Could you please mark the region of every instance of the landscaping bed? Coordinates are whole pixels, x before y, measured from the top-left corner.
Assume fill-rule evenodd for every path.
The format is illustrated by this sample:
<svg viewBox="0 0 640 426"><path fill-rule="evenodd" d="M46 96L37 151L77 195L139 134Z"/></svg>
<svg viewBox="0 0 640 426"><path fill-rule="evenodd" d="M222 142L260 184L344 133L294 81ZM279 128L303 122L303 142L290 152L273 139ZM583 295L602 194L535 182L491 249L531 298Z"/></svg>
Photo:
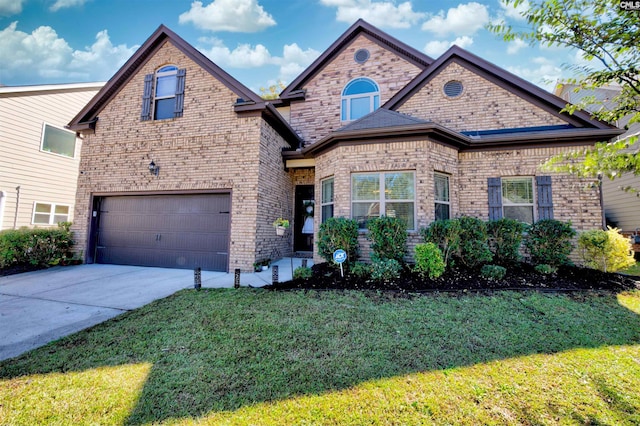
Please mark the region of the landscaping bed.
<svg viewBox="0 0 640 426"><path fill-rule="evenodd" d="M341 277L340 270L333 264L326 262L312 266L313 277L306 279L297 279L264 287L273 290L304 289L363 289L408 292L441 291L525 289L548 290L601 290L620 291L640 288L640 278L614 273L606 273L591 269L572 266L563 266L554 274L545 275L534 270L533 266L525 263L520 263L508 268L505 277L500 280L492 280L482 277L480 271L456 267L448 269L439 278L431 279L412 272L409 267L404 267L399 278L389 281L374 280L349 274Z"/></svg>

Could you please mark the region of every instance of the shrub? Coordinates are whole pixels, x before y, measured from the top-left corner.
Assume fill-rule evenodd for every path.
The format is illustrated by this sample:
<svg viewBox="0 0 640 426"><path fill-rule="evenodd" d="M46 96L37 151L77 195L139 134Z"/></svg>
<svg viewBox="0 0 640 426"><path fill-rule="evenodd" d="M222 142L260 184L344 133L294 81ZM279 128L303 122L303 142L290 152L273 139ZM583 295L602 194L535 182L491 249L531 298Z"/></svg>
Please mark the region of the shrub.
<svg viewBox="0 0 640 426"><path fill-rule="evenodd" d="M609 227L607 231L601 230L592 230L581 233L578 238L578 247L585 262L585 266L605 272L615 272L626 268L635 264L631 243L629 239L620 234L618 229Z"/></svg>
<svg viewBox="0 0 640 426"><path fill-rule="evenodd" d="M373 252L372 258L379 259L393 259L401 263L403 262L407 251L406 240L407 242L407 230L406 223L402 220L398 218L386 216L382 216L371 219L367 222L368 238L372 243L371 248Z"/></svg>
<svg viewBox="0 0 640 426"><path fill-rule="evenodd" d="M502 218L495 221L491 221L487 223L487 229L489 237L489 245L493 255L493 261L498 264L503 265L509 265L519 262L521 257L519 252L523 237L523 233L526 227L524 223L510 218Z"/></svg>
<svg viewBox="0 0 640 426"><path fill-rule="evenodd" d="M317 245L319 255L327 261L333 263L333 252L338 249L343 249L348 255L346 262L348 264L356 261L359 255L358 234L358 224L356 220L344 218L333 217L321 224L319 228Z"/></svg>
<svg viewBox="0 0 640 426"><path fill-rule="evenodd" d="M391 282L399 278L401 272L402 266L397 260L393 259L377 259L372 263L371 268L371 278L377 281L387 282Z"/></svg>
<svg viewBox="0 0 640 426"><path fill-rule="evenodd" d="M483 264L492 260L492 255L488 243L487 227L485 222L477 218L463 216L458 219L460 226L460 241L457 253L457 257L461 263L470 268L475 268Z"/></svg>
<svg viewBox="0 0 640 426"><path fill-rule="evenodd" d="M27 265L34 267L45 267L59 264L74 258L71 249L73 244L72 235L69 228L71 224L67 222L61 222L57 228L49 229L34 229L22 228L18 230L7 230L0 232L0 268L6 268L14 266Z"/></svg>
<svg viewBox="0 0 640 426"><path fill-rule="evenodd" d="M482 266L481 272L481 276L487 279L492 280L499 280L503 279L506 274L506 268L498 265L489 264Z"/></svg>
<svg viewBox="0 0 640 426"><path fill-rule="evenodd" d="M349 270L349 273L359 278L365 278L369 277L371 273L370 268L370 266L364 263L360 262L354 262L351 266Z"/></svg>
<svg viewBox="0 0 640 426"><path fill-rule="evenodd" d="M429 242L430 243L417 244L415 248L415 262L414 271L421 275L422 277L427 276L431 279L439 278L444 272L446 267L441 250L433 243Z"/></svg>
<svg viewBox="0 0 640 426"><path fill-rule="evenodd" d="M557 268L553 266L546 264L539 264L534 267L535 270L539 273L545 275L551 275L556 273L557 272Z"/></svg>
<svg viewBox="0 0 640 426"><path fill-rule="evenodd" d="M312 277L313 276L313 272L311 268L307 267L301 267L303 266L296 268L293 273L293 278L296 279L308 279Z"/></svg>
<svg viewBox="0 0 640 426"><path fill-rule="evenodd" d="M450 265L452 254L457 251L460 243L460 231L461 233L460 222L457 220L438 220L431 223L429 227L420 229L420 232L425 241L433 243L437 245L441 251L445 265Z"/></svg>
<svg viewBox="0 0 640 426"><path fill-rule="evenodd" d="M525 239L525 244L531 255L534 264L547 264L553 266L559 266L570 263L569 256L573 248L572 238L577 234L572 227L570 222L565 223L554 219L544 219L535 223L529 228L527 237Z"/></svg>

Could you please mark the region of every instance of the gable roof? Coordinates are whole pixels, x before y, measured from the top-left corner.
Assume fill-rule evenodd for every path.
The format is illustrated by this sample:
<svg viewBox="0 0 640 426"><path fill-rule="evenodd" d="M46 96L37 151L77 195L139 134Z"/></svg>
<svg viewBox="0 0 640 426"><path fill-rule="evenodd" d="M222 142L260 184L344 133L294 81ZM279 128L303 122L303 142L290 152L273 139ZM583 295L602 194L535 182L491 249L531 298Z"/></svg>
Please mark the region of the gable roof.
<svg viewBox="0 0 640 426"><path fill-rule="evenodd" d="M575 127L585 127L599 129L615 129L615 127L593 118L587 113L583 111L577 111L573 114L559 113L566 105L566 101L519 77L465 50L454 45L384 104L381 108L394 110L398 108L423 87L450 64L455 63L485 78L489 81L550 113L560 118Z"/></svg>
<svg viewBox="0 0 640 426"><path fill-rule="evenodd" d="M373 112L366 115L350 123L335 131L335 133L378 128L382 128L420 124L425 124L430 122L394 111L383 109L378 109Z"/></svg>
<svg viewBox="0 0 640 426"><path fill-rule="evenodd" d="M308 67L294 80L286 87L280 95L280 100L300 99L305 96L301 91L306 82L318 73L358 36L362 33L378 44L394 52L401 57L422 69L426 68L433 62L432 58L412 47L402 42L373 26L362 19L360 19L352 25L333 43Z"/></svg>
<svg viewBox="0 0 640 426"><path fill-rule="evenodd" d="M164 25L160 25L157 29L133 55L116 73L96 95L78 114L70 123L68 127L74 130L81 130L90 128L96 121L99 113L105 106L136 73L148 59L154 55L167 40L193 61L217 79L238 96L241 105L247 110L247 104L251 105L253 110L265 109L265 103L263 99L219 67L200 52Z"/></svg>

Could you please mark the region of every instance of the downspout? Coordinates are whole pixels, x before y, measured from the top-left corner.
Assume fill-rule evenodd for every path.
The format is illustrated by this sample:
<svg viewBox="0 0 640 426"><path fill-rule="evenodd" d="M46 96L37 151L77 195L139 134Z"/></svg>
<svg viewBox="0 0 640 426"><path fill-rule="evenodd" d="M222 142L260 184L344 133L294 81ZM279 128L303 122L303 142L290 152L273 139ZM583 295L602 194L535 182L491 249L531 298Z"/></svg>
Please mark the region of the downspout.
<svg viewBox="0 0 640 426"><path fill-rule="evenodd" d="M599 199L601 210L601 225L603 230L607 230L605 211L604 203L603 190L603 177L602 173L598 173L597 177L598 181L598 185Z"/></svg>
<svg viewBox="0 0 640 426"><path fill-rule="evenodd" d="M16 202L13 227L14 230L17 229L17 221L19 208L20 196L20 186L17 186L16 189L16 194L17 192L16 198Z"/></svg>

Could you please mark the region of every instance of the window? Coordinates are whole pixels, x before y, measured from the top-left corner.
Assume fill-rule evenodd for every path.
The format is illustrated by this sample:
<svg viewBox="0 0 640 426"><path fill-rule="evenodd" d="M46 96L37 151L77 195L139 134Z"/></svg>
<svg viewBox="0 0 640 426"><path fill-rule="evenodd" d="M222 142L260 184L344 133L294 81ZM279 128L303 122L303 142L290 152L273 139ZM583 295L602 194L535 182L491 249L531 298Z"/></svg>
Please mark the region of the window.
<svg viewBox="0 0 640 426"><path fill-rule="evenodd" d="M321 183L321 218L323 224L327 219L334 216L334 177L323 180Z"/></svg>
<svg viewBox="0 0 640 426"><path fill-rule="evenodd" d="M376 83L367 78L357 78L348 83L343 90L342 94L341 113L341 121L351 121L362 117L379 108L380 96L379 89Z"/></svg>
<svg viewBox="0 0 640 426"><path fill-rule="evenodd" d="M495 220L505 217L532 224L535 220L548 219L553 219L552 181L550 176L537 176L535 177L520 177L488 178L489 202L489 220Z"/></svg>
<svg viewBox="0 0 640 426"><path fill-rule="evenodd" d="M434 173L434 188L435 210L435 220L445 220L450 219L450 204L449 181L449 176L439 173Z"/></svg>
<svg viewBox="0 0 640 426"><path fill-rule="evenodd" d="M167 65L157 70L154 74L145 75L141 121L147 121L152 119L159 120L181 117L183 112L185 80L186 73L186 69L179 69L175 66L171 65Z"/></svg>
<svg viewBox="0 0 640 426"><path fill-rule="evenodd" d="M385 173L365 173L352 175L352 217L358 221L359 228L364 229L368 220L374 217L385 216L396 217L404 220L407 225L407 229L411 230L415 228L414 212L415 198L414 172L387 172Z"/></svg>
<svg viewBox="0 0 640 426"><path fill-rule="evenodd" d="M61 222L67 222L69 218L69 206L65 205L60 205L48 203L36 203L34 205L32 224L41 225L55 225Z"/></svg>
<svg viewBox="0 0 640 426"><path fill-rule="evenodd" d="M73 158L75 157L76 134L73 132L58 128L45 123L43 126L41 150L45 152L48 152Z"/></svg>

